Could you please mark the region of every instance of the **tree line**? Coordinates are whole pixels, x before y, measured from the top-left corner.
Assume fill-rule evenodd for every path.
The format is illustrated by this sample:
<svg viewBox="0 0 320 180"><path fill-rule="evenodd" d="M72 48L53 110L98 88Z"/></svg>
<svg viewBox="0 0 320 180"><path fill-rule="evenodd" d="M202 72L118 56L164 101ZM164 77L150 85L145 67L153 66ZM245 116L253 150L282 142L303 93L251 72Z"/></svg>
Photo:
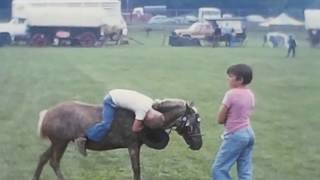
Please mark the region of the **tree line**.
<svg viewBox="0 0 320 180"><path fill-rule="evenodd" d="M221 8L234 9L240 8L241 9L257 9L276 8L280 8L284 9L289 8L296 8L301 9L313 7L320 8L320 0L122 0L122 8L127 8L128 5L130 10L135 7L149 5L166 5L170 9L196 9L200 7L207 6L212 6ZM11 8L11 4L12 0L0 0L0 9Z"/></svg>
<svg viewBox="0 0 320 180"><path fill-rule="evenodd" d="M303 9L307 8L316 7L320 8L320 0L122 0L122 6L125 7L128 5L130 9L140 6L149 5L166 5L170 9L196 9L200 7L207 6L212 6L220 8L233 9L238 9L236 8L245 9L255 9L278 8L283 9L292 8Z"/></svg>

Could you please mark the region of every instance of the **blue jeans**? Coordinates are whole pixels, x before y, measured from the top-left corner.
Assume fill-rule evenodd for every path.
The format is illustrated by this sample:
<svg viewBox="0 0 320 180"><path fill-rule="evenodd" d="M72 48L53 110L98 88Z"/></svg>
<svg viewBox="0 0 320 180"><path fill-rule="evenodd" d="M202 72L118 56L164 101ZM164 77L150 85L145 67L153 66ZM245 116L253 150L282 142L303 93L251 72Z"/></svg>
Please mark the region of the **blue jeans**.
<svg viewBox="0 0 320 180"><path fill-rule="evenodd" d="M103 107L102 116L103 119L98 123L89 128L86 132L86 137L87 135L88 139L98 142L102 140L103 137L107 134L110 129L114 117L115 109L116 111L116 106L112 99L110 95L107 95L104 99Z"/></svg>
<svg viewBox="0 0 320 180"><path fill-rule="evenodd" d="M224 135L224 139L216 156L216 158L212 166L212 180L232 180L229 172L232 166L237 163L238 180L252 180L252 153L255 140L255 136L253 131L251 127L247 128L241 129L235 132Z"/></svg>

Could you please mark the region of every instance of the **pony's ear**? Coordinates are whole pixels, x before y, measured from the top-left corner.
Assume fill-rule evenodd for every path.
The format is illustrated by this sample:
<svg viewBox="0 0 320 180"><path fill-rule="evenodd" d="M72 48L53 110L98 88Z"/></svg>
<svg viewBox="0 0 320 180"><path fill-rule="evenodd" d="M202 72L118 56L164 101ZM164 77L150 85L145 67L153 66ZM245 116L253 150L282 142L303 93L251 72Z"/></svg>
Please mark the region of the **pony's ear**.
<svg viewBox="0 0 320 180"><path fill-rule="evenodd" d="M191 108L192 109L190 104L192 103L188 102L186 104L186 110L189 114L191 112Z"/></svg>
<svg viewBox="0 0 320 180"><path fill-rule="evenodd" d="M186 110L188 113L192 113L193 112L193 108L192 107L194 106L194 102L192 101L188 102L186 104Z"/></svg>
<svg viewBox="0 0 320 180"><path fill-rule="evenodd" d="M186 106L190 108L194 106L194 102L192 101L187 101L186 104Z"/></svg>
<svg viewBox="0 0 320 180"><path fill-rule="evenodd" d="M153 105L152 103L152 108L156 110L158 110L159 109L161 104L161 100L157 99L155 99Z"/></svg>

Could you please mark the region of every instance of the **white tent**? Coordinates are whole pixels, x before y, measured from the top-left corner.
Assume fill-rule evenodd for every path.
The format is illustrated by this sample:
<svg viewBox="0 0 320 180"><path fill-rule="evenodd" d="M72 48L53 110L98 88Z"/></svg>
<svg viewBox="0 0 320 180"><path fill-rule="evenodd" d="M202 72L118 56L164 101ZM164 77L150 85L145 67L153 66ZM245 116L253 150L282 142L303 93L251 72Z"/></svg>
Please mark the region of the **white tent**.
<svg viewBox="0 0 320 180"><path fill-rule="evenodd" d="M248 22L261 23L267 20L263 17L263 16L255 14L250 15L246 16L246 19Z"/></svg>
<svg viewBox="0 0 320 180"><path fill-rule="evenodd" d="M268 27L269 26L303 26L304 24L304 23L291 17L284 13L280 14L279 16L272 19L266 21L260 24L260 26Z"/></svg>

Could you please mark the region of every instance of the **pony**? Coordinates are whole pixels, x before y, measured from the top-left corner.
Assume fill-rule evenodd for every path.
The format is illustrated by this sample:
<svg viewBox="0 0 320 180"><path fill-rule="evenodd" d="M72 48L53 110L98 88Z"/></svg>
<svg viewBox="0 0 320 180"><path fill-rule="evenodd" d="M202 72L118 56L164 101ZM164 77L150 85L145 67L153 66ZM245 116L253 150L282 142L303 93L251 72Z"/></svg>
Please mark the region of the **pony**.
<svg viewBox="0 0 320 180"><path fill-rule="evenodd" d="M98 105L89 104L77 101L65 101L39 113L38 129L38 133L40 137L48 139L51 144L40 156L36 169L33 175L33 180L39 180L44 166L48 161L56 175L58 180L65 180L60 167L60 161L69 143L73 141L85 132L85 130L102 119L102 106ZM152 133L153 129L144 128L143 133L133 133L131 129L135 116L133 112L119 107L116 111L110 130L102 140L98 142L88 140L85 148L96 151L102 151L123 148L127 148L130 156L134 180L141 180L140 167L140 149L143 144L147 144L148 140L145 135L147 130ZM163 127L161 128L162 134L173 129L180 135L181 135L191 150L199 150L202 146L202 137L200 127L200 116L193 104L181 99L165 99L160 101L156 101L152 107L160 112L164 114L165 119ZM166 143L161 148L166 147Z"/></svg>

